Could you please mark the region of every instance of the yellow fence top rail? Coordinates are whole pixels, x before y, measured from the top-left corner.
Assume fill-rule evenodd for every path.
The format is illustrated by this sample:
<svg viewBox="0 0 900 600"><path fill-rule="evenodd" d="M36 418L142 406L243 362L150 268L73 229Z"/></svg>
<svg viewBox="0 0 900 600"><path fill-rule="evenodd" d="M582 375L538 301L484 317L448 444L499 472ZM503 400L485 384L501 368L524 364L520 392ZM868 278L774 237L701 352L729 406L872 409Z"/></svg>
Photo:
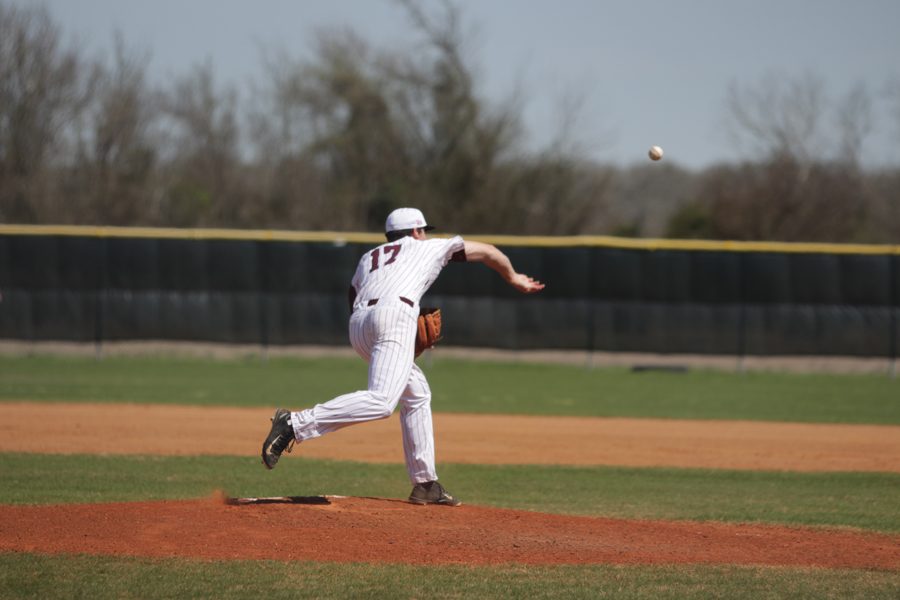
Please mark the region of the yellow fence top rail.
<svg viewBox="0 0 900 600"><path fill-rule="evenodd" d="M467 239L482 241L502 246L549 247L602 247L643 250L667 250L853 254L900 254L900 245L764 242L627 238L604 236L518 236L486 235L465 235ZM0 235L26 235L137 238L210 240L214 239L231 240L350 243L379 243L385 240L383 234L355 232L219 229L206 229L61 225L20 225L0 224Z"/></svg>

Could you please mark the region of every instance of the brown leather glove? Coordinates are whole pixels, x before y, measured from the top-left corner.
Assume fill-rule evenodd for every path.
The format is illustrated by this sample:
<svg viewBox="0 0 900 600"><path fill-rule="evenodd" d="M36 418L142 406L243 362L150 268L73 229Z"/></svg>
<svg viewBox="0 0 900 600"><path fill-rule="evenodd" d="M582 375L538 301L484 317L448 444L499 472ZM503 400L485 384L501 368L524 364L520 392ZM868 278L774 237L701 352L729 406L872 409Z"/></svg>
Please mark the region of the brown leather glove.
<svg viewBox="0 0 900 600"><path fill-rule="evenodd" d="M415 356L417 357L425 350L434 346L442 338L441 334L442 328L441 309L432 307L420 307L420 314L418 318L418 328L415 349Z"/></svg>

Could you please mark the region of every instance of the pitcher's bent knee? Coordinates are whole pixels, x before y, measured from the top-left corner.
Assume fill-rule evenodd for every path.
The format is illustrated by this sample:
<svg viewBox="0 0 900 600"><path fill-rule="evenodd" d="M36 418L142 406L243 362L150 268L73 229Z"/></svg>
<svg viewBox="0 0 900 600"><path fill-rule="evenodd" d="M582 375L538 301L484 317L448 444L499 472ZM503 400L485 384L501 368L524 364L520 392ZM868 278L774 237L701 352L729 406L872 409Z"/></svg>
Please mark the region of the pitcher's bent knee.
<svg viewBox="0 0 900 600"><path fill-rule="evenodd" d="M384 395L372 393L373 404L370 413L371 419L376 420L387 419L392 415L397 402L390 402Z"/></svg>

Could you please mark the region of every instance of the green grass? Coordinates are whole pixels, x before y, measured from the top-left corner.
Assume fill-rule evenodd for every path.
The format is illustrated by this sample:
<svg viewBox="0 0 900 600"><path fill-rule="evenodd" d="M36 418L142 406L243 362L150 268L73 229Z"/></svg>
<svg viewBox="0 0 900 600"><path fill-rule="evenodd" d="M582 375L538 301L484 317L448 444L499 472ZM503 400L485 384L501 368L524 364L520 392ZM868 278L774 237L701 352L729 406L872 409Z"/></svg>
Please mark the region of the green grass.
<svg viewBox="0 0 900 600"><path fill-rule="evenodd" d="M766 373L734 373L711 371L633 373L624 369L588 369L578 366L473 362L440 359L425 368L435 394L433 405L438 412L594 416L620 416L697 419L730 419L838 423L900 424L900 382L882 375L846 375ZM162 403L249 406L272 406L286 404L299 409L366 385L365 363L357 359L248 358L231 360L149 357L110 357L100 360L84 357L18 357L0 356L0 400Z"/></svg>
<svg viewBox="0 0 900 600"><path fill-rule="evenodd" d="M255 561L210 562L74 556L46 556L27 554L0 554L0 598L215 598L228 599L265 598L273 600L283 598L605 598L626 599L641 598L664 599L701 598L758 599L779 598L895 600L900 594L900 576L893 572L730 566L631 567L617 566L502 567L421 566Z"/></svg>
<svg viewBox="0 0 900 600"><path fill-rule="evenodd" d="M491 598L897 598L900 594L900 572L712 566L423 567L400 565L168 560L0 553L0 598L251 598L420 598L424 597ZM808 375L696 371L680 374L511 363L484 363L437 359L425 367L435 393L435 411L475 413L737 419L838 423L900 424L900 382L878 375ZM439 465L442 481L467 503L558 513L630 518L710 520L856 528L891 533L900 532L900 475L887 473L802 473L646 468L458 465ZM68 503L203 497L218 489L235 496L331 494L399 498L409 493L403 466L309 460L300 448L269 473L252 457L169 457L0 454L0 503ZM0 357L0 401L69 401L301 407L365 385L365 365L357 359L248 358L228 360L151 357L4 357Z"/></svg>
<svg viewBox="0 0 900 600"><path fill-rule="evenodd" d="M886 532L900 532L900 475L883 473L797 473L648 468L450 465L440 465L440 474L447 487L467 503L554 513L647 519L675 519L778 523L791 525L846 526ZM263 469L255 458L221 457L154 457L0 454L0 503L67 503L203 497L220 488L231 496L340 495L403 498L410 489L402 465L383 465L286 457L272 473Z"/></svg>

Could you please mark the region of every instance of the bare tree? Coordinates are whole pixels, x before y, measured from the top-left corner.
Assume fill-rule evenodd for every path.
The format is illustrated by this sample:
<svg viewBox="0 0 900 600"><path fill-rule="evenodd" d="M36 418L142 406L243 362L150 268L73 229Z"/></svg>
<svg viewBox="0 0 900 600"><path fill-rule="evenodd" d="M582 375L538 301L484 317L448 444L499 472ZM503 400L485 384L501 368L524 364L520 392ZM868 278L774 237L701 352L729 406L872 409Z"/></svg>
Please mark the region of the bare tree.
<svg viewBox="0 0 900 600"><path fill-rule="evenodd" d="M243 203L240 170L240 143L237 116L237 92L230 86L217 87L212 64L193 67L188 74L177 79L170 88L162 93L163 114L170 125L171 155L169 162L170 177L163 208L172 222L182 225L198 225L237 226L241 224Z"/></svg>
<svg viewBox="0 0 900 600"><path fill-rule="evenodd" d="M821 122L825 108L824 83L819 77L808 73L796 79L789 80L770 73L754 86L744 86L734 83L728 89L726 103L731 120L730 131L739 143L747 140L761 157L787 156L806 164L819 155L818 148L823 147L819 142Z"/></svg>
<svg viewBox="0 0 900 600"><path fill-rule="evenodd" d="M415 202L449 229L506 230L512 222L567 231L585 226L584 212L597 206L601 190L598 177L559 149L526 160L521 150L522 128L518 102L491 105L480 96L474 68L466 56L466 41L458 8L450 2L441 2L430 12L419 3L399 1L412 23L413 49L374 50L352 30L320 32L311 58L291 61L283 53L267 63L269 82L263 108L254 120L255 141L271 165L291 164L298 167L311 192L299 201L308 208L300 218L310 227L376 227L391 208ZM265 169L270 184L287 178L286 171L272 167ZM549 217L528 219L528 215L544 213ZM512 220L499 217L512 214L523 216ZM522 193L526 180L532 196ZM275 183L270 189L286 189L284 185Z"/></svg>
<svg viewBox="0 0 900 600"><path fill-rule="evenodd" d="M838 156L841 160L858 165L860 161L863 143L872 130L873 116L872 102L871 97L864 85L859 84L854 87L839 101L836 112L836 128L839 138L839 151Z"/></svg>
<svg viewBox="0 0 900 600"><path fill-rule="evenodd" d="M703 201L693 207L707 206L710 212L709 224L712 235L742 239L810 240L821 241L856 241L865 227L866 206L870 199L859 161L864 141L871 129L871 100L864 87L858 85L833 105L829 104L823 80L813 75L807 74L792 81L768 75L756 86L731 86L727 98L732 133L739 139L747 140L756 148L755 161L737 167L716 169L706 175L698 195Z"/></svg>
<svg viewBox="0 0 900 600"><path fill-rule="evenodd" d="M151 224L158 221L152 200L158 141L153 134L153 127L158 118L158 108L146 80L147 57L129 56L122 37L117 35L112 65L97 65L92 102L77 129L77 146L74 152L74 168L61 175L67 188L77 190L71 201L79 207L70 215L81 222L125 225L138 223Z"/></svg>
<svg viewBox="0 0 900 600"><path fill-rule="evenodd" d="M474 75L474 67L465 55L466 37L459 8L447 0L439 4L439 10L429 14L420 4L407 0L397 0L405 9L422 44L412 59L398 59L388 67L398 80L409 84L396 95L403 99L398 105L406 107L402 123L417 127L407 131L406 139L424 141L415 154L416 172L425 175L420 183L426 189L423 193L430 205L429 210L444 222L462 228L474 223L485 226L505 201L517 207L521 201L509 196L486 195L499 186L492 180L509 169L500 169L501 163L517 158L522 137L520 107L517 102L507 102L492 106L481 98ZM425 117L416 120L415 113Z"/></svg>
<svg viewBox="0 0 900 600"><path fill-rule="evenodd" d="M298 216L302 225L314 228L333 227L337 224L358 228L365 226L367 208L374 195L390 187L392 180L402 178L405 149L395 129L388 102L384 95L384 83L375 71L375 62L368 44L350 30L319 32L312 59L293 60L282 53L266 62L269 81L263 106L265 111L255 114L255 137L261 158L274 167L269 169L275 189L284 190L292 175L279 167L289 164L300 168L304 179L315 180L318 171L321 193L308 194L302 189L295 190L296 201L305 208Z"/></svg>
<svg viewBox="0 0 900 600"><path fill-rule="evenodd" d="M250 118L252 145L243 146L237 89L216 82L212 65L197 66L158 91L147 82L147 59L131 54L119 36L111 60L88 63L74 50L61 50L58 30L43 10L0 9L0 215L4 220L109 224L155 224L185 226L260 226L362 229L380 226L386 212L401 204L419 204L448 230L523 233L592 233L603 227L611 172L578 159L577 145L565 142L574 132L571 104L564 108L560 134L546 151L524 152L521 104L515 97L492 104L481 96L459 8L449 0L429 4L398 0L412 26L405 47L376 50L352 30L320 32L310 58L294 59L282 54L265 63L268 80L255 96Z"/></svg>
<svg viewBox="0 0 900 600"><path fill-rule="evenodd" d="M0 219L21 222L52 221L56 210L52 180L45 173L60 150L62 136L66 127L84 107L88 94L83 66L76 52L62 47L60 31L43 8L18 9L0 4Z"/></svg>
<svg viewBox="0 0 900 600"><path fill-rule="evenodd" d="M688 207L695 222L707 224L698 233L721 239L837 242L857 242L864 230L868 192L858 172L841 163L820 163L804 165L790 157L781 157L761 163L720 166L705 173L698 187L697 201ZM697 210L702 207L708 211L706 220ZM680 213L679 218L683 219L687 216Z"/></svg>

